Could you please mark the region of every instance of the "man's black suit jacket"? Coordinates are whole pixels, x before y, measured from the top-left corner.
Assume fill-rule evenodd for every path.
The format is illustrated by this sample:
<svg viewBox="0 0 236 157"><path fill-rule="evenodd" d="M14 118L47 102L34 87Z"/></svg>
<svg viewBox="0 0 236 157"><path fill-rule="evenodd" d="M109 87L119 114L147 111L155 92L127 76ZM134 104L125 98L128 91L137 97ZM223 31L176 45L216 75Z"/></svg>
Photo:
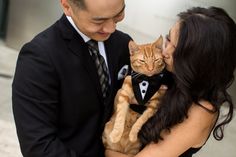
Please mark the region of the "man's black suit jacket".
<svg viewBox="0 0 236 157"><path fill-rule="evenodd" d="M122 82L117 79L117 75L122 66L129 63L128 43L130 39L128 35L116 30L105 43L106 50L111 81L111 90L109 98L103 101L97 74L95 66L89 54L87 46L81 37L71 25L64 14L62 18L49 28L38 35L31 41L23 46L19 54L14 78L12 88L13 111L19 140L22 152L25 157L98 157L103 156L104 149L102 144L101 137L102 132L105 121L110 116L113 106L113 100L117 90L120 86Z"/></svg>

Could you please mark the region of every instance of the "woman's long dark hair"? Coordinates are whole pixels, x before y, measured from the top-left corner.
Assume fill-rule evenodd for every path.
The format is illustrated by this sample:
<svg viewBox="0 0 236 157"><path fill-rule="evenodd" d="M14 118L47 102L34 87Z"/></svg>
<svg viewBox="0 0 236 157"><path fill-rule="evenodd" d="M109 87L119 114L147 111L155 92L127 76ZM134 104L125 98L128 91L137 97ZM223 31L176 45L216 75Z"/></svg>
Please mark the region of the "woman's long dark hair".
<svg viewBox="0 0 236 157"><path fill-rule="evenodd" d="M139 138L144 145L145 145L151 142L157 142L161 139L162 141L161 132L164 130L168 130L175 125L182 122L186 118L188 117L188 111L192 104L194 103L198 104L199 100L207 100L212 104L215 109L210 112L220 112L220 107L226 104L229 108L227 115L221 122L216 125L213 131L214 136L217 140L221 140L224 135L223 133L224 125L230 122L233 116L233 104L230 96L227 92L227 88L231 85L234 79L234 72L236 65L236 26L234 22L223 9L214 7L206 8L195 7L179 14L180 22L179 37L177 46L173 55L174 79L174 85L168 89L164 97L163 98L157 113L144 124L139 133Z"/></svg>

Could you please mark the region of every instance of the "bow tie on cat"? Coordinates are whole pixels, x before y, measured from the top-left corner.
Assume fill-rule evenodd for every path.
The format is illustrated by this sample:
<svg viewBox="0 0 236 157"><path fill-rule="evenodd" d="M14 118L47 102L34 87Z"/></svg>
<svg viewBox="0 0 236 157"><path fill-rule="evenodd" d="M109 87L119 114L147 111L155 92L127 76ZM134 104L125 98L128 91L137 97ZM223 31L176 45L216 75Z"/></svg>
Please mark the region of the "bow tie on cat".
<svg viewBox="0 0 236 157"><path fill-rule="evenodd" d="M163 77L163 73L157 74L152 76L148 76L141 74L139 74L133 71L131 74L132 77L136 83L140 83L144 81L148 81L150 84L156 84L157 81L158 83L159 78L162 78Z"/></svg>

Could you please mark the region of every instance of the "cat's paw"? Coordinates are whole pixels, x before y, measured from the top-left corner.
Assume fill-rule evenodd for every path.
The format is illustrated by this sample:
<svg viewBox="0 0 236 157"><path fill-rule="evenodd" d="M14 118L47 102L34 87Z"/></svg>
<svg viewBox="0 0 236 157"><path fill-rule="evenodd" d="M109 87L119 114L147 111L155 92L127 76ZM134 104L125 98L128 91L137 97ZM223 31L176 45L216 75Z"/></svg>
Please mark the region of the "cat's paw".
<svg viewBox="0 0 236 157"><path fill-rule="evenodd" d="M136 142L138 138L137 137L137 133L131 132L130 132L129 136L129 140L132 142Z"/></svg>
<svg viewBox="0 0 236 157"><path fill-rule="evenodd" d="M109 138L111 139L109 140L113 143L117 143L121 138L122 134L122 132L114 130L110 133Z"/></svg>

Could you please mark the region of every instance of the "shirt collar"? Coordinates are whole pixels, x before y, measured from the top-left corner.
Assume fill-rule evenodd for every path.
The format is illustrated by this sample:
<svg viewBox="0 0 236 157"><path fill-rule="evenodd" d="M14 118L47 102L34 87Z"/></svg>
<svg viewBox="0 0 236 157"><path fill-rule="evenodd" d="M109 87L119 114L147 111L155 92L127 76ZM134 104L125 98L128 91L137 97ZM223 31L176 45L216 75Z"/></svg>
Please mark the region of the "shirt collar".
<svg viewBox="0 0 236 157"><path fill-rule="evenodd" d="M80 31L76 25L75 24L73 20L70 16L66 16L68 20L77 32L78 32L85 42L87 42L91 39L90 38Z"/></svg>

